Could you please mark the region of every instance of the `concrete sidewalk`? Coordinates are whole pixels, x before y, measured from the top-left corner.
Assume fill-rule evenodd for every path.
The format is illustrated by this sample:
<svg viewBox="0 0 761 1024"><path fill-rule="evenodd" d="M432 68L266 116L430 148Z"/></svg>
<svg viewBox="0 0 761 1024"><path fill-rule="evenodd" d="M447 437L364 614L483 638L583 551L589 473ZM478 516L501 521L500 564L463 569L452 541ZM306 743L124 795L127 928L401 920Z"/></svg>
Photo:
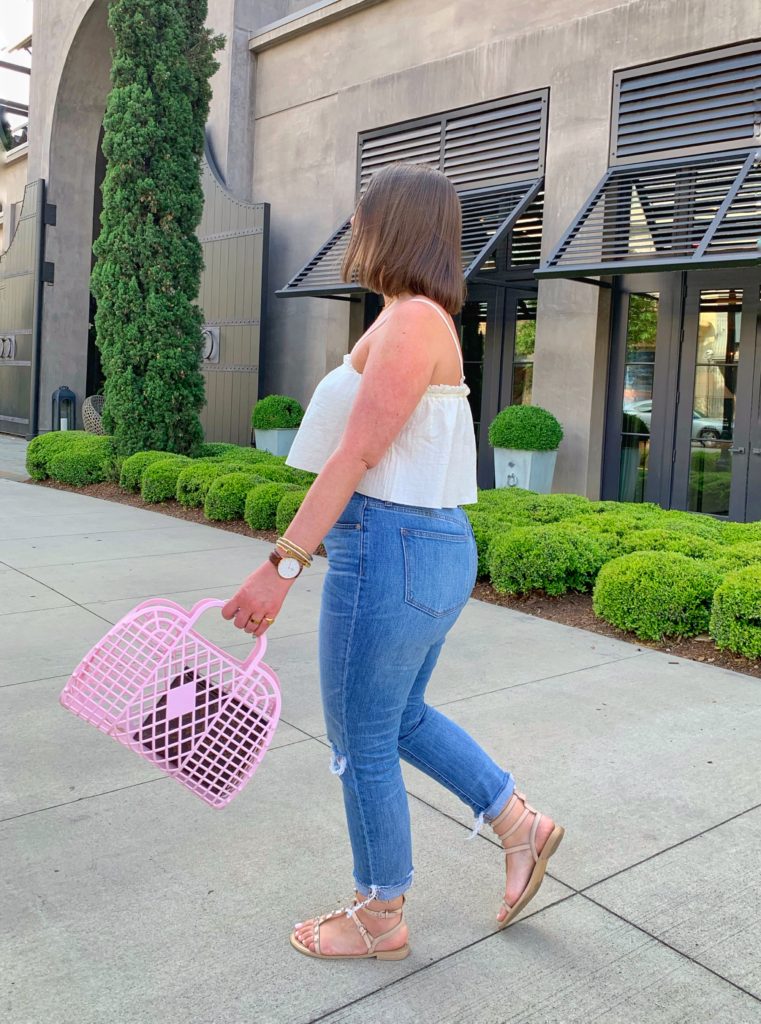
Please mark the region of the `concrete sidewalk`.
<svg viewBox="0 0 761 1024"><path fill-rule="evenodd" d="M28 474L25 467L26 450L28 443L25 439L11 435L0 433L0 478L19 480L28 480Z"/></svg>
<svg viewBox="0 0 761 1024"><path fill-rule="evenodd" d="M336 906L351 895L350 860L339 783L330 775L318 691L315 629L325 565L322 559L298 582L271 631L267 660L279 674L284 692L282 724L258 774L231 806L219 814L60 707L56 699L73 666L106 628L142 598L164 594L188 606L203 596L227 597L268 552L267 543L125 506L4 479L0 481L0 855L3 889L0 899L0 1015L6 1024L296 1024L303 1022L495 1024L761 1023L761 681L471 600L442 652L429 695L511 769L532 802L567 826L567 835L528 917L502 933L492 926L503 886L503 858L487 832L468 843L470 816L455 799L413 769L407 772L415 842L416 884L408 904L413 954L401 963L329 963L302 958L287 945L292 922ZM237 654L251 647L213 611L199 628Z"/></svg>

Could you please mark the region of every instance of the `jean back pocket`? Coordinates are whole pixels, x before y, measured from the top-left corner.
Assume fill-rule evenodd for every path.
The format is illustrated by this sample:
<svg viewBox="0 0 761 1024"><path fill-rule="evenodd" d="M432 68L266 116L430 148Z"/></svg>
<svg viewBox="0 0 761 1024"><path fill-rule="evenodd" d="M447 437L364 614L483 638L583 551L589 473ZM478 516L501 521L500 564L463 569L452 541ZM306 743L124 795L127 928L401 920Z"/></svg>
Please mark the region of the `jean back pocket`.
<svg viewBox="0 0 761 1024"><path fill-rule="evenodd" d="M401 528L405 575L405 602L410 605L432 616L443 617L461 608L467 601L475 584L476 572L475 546L472 537L465 533L451 533L439 530L431 531Z"/></svg>

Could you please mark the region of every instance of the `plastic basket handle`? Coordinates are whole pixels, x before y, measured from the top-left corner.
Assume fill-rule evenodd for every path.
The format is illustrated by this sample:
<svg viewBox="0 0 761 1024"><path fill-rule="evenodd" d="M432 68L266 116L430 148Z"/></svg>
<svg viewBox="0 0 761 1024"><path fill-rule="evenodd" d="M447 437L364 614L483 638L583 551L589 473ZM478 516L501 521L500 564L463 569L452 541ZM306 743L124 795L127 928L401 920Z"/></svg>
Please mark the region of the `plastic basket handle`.
<svg viewBox="0 0 761 1024"><path fill-rule="evenodd" d="M214 607L223 607L227 602L220 599L206 598L196 603L189 612L188 627L192 627L204 613ZM253 650L249 656L240 663L247 669L262 658L266 650L267 644L266 634L263 634L255 638L256 642Z"/></svg>

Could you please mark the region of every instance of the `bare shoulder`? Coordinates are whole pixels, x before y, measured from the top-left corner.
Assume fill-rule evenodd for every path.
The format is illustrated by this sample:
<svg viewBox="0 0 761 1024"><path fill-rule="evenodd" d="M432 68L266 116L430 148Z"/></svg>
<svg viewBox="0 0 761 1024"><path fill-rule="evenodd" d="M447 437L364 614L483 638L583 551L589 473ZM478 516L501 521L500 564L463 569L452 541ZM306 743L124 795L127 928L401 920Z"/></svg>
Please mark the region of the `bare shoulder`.
<svg viewBox="0 0 761 1024"><path fill-rule="evenodd" d="M383 335L384 344L395 343L401 347L411 344L430 343L432 352L436 350L442 337L451 331L449 316L444 310L428 301L406 300L391 310L388 319L378 333Z"/></svg>

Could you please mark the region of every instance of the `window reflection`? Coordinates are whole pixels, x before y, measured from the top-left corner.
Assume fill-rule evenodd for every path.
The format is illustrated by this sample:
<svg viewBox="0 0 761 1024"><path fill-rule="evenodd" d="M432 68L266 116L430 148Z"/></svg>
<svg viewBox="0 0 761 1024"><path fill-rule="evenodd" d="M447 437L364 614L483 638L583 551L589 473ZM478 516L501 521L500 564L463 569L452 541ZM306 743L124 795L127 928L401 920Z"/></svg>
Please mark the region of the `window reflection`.
<svg viewBox="0 0 761 1024"><path fill-rule="evenodd" d="M629 294L627 318L624 378L621 458L619 482L619 501L643 501L647 476L653 403L653 389L659 298L658 293Z"/></svg>
<svg viewBox="0 0 761 1024"><path fill-rule="evenodd" d="M523 298L518 300L516 312L514 360L513 371L512 404L531 404L533 384L533 369L536 335L537 298Z"/></svg>
<svg viewBox="0 0 761 1024"><path fill-rule="evenodd" d="M689 510L728 516L733 463L729 449L733 446L736 405L737 375L740 341L742 291L735 289L701 291L700 296L691 437L691 455L688 504Z"/></svg>
<svg viewBox="0 0 761 1024"><path fill-rule="evenodd" d="M460 334L466 383L471 391L468 397L474 422L476 438L478 441L481 414L484 350L487 325L487 302L469 301L463 306L460 323Z"/></svg>

